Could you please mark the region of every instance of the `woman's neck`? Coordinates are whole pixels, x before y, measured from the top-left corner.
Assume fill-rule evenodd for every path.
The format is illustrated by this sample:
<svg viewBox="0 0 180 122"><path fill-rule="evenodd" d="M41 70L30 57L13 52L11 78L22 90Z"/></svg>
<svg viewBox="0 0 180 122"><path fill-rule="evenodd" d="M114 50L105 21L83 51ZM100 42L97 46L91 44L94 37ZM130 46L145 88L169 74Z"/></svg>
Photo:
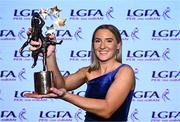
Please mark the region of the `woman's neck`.
<svg viewBox="0 0 180 122"><path fill-rule="evenodd" d="M109 72L115 69L117 62L118 61L110 61L108 62L100 62L100 65L99 72L102 74Z"/></svg>

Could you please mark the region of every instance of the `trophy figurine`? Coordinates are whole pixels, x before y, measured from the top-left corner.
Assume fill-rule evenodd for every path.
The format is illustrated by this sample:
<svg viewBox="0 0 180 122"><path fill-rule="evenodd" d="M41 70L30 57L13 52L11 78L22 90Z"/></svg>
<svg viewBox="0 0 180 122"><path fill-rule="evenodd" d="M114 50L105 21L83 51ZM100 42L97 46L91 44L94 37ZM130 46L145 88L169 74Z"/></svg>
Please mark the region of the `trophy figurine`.
<svg viewBox="0 0 180 122"><path fill-rule="evenodd" d="M31 40L36 41L38 41L40 39L42 43L41 47L34 51L32 51L32 57L34 61L32 67L33 69L36 66L39 54L43 54L42 55L43 71L37 72L34 73L34 91L38 94L48 94L51 87L53 87L53 75L52 71L48 71L47 68L46 62L47 54L47 49L49 45L53 45L60 44L62 43L62 39L60 42L54 42L49 40L47 36L47 35L51 33L47 33L46 38L42 33L42 29L45 24L45 21L43 20L38 12L35 12L32 16L31 22L31 26L32 30L28 37L27 41L23 44L19 51L20 51L21 54L22 52L26 46L30 43Z"/></svg>

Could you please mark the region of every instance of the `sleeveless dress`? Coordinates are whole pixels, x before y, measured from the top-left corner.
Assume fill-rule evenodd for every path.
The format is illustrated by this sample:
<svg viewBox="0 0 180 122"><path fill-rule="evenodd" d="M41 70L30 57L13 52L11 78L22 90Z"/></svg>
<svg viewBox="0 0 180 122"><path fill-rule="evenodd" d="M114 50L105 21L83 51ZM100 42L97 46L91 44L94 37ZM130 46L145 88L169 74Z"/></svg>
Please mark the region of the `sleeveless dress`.
<svg viewBox="0 0 180 122"><path fill-rule="evenodd" d="M87 82L87 87L85 95L85 97L90 98L104 99L108 90L112 83L116 74L125 64L123 64L114 70L99 77L93 79ZM109 119L105 119L94 114L89 112L86 112L85 119L85 121L127 121L128 114L134 90L131 90L128 95L124 102L117 110Z"/></svg>

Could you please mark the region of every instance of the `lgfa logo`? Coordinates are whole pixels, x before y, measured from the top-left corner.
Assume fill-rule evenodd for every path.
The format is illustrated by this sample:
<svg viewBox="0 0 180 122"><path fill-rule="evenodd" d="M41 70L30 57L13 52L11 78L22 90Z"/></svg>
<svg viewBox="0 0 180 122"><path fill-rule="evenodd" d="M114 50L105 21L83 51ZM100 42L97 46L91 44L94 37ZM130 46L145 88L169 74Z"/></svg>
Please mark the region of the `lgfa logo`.
<svg viewBox="0 0 180 122"><path fill-rule="evenodd" d="M171 19L170 15L169 15L171 10L170 7L166 7L163 11L164 12L160 12L160 10L156 9L133 9L135 10L131 9L128 9L127 14L127 18L125 19L130 20L160 20L162 16L165 20L170 19Z"/></svg>
<svg viewBox="0 0 180 122"><path fill-rule="evenodd" d="M179 41L180 39L180 30L174 29L170 30L166 29L162 30L152 30L152 40L159 41L170 41L168 40L172 41L171 40L175 41Z"/></svg>
<svg viewBox="0 0 180 122"><path fill-rule="evenodd" d="M101 16L102 18L103 14L102 11L99 9L81 9L77 10L71 9L70 17L71 16L77 16L81 17L90 16Z"/></svg>
<svg viewBox="0 0 180 122"><path fill-rule="evenodd" d="M166 89L161 93L157 91L135 91L133 95L133 101L142 102L158 102L162 99L164 102L169 101L170 101L170 98L168 96L170 92L170 90L168 89Z"/></svg>
<svg viewBox="0 0 180 122"><path fill-rule="evenodd" d="M24 94L29 93L31 93L31 91L20 91L22 92L18 91L15 91L14 98L26 98L24 95Z"/></svg>
<svg viewBox="0 0 180 122"><path fill-rule="evenodd" d="M152 121L157 121L161 120L166 121L179 121L180 119L180 111L175 110L171 111L163 110L165 111L152 111Z"/></svg>
<svg viewBox="0 0 180 122"><path fill-rule="evenodd" d="M30 20L30 19L35 12L39 12L39 9L15 9L14 12L13 16L13 20Z"/></svg>
<svg viewBox="0 0 180 122"><path fill-rule="evenodd" d="M76 9L71 9L70 15L70 19L73 20L103 20L105 16L108 20L109 20L114 18L112 14L114 12L114 8L113 7L109 7L104 13L103 10L99 9L82 9L74 10Z"/></svg>
<svg viewBox="0 0 180 122"><path fill-rule="evenodd" d="M16 50L15 49L14 54L13 58L14 56L13 60L16 61L27 61L32 60L31 52L28 50L23 50L21 54L18 50Z"/></svg>
<svg viewBox="0 0 180 122"><path fill-rule="evenodd" d="M9 70L1 70L0 73L0 80L3 81L15 81L16 80L16 76L14 72L15 71Z"/></svg>
<svg viewBox="0 0 180 122"><path fill-rule="evenodd" d="M89 61L91 56L91 51L84 50L80 50L76 51L77 50L71 50L70 55L70 61Z"/></svg>
<svg viewBox="0 0 180 122"><path fill-rule="evenodd" d="M1 116L1 121L23 121L27 120L26 116L25 118L26 110L24 107L20 112L9 110L1 110L1 114L0 112Z"/></svg>
<svg viewBox="0 0 180 122"><path fill-rule="evenodd" d="M32 61L32 56L30 50L23 50L21 53L17 50L14 51L13 60L16 61ZM42 60L42 57L38 57L38 60Z"/></svg>
<svg viewBox="0 0 180 122"><path fill-rule="evenodd" d="M74 37L77 41L78 40L83 39L82 34L82 29L83 28L79 27L74 31L76 32L72 32L72 30L67 30L69 29L66 30L58 29L54 32L56 32L56 36L58 40L73 40Z"/></svg>
<svg viewBox="0 0 180 122"><path fill-rule="evenodd" d="M138 33L139 35L139 29L140 28L136 27L130 32L129 32L126 30L119 30L122 38L122 40L129 40L131 38L133 40L139 40L140 39Z"/></svg>
<svg viewBox="0 0 180 122"><path fill-rule="evenodd" d="M1 29L0 32L0 40L16 40L16 36L13 30Z"/></svg>
<svg viewBox="0 0 180 122"><path fill-rule="evenodd" d="M0 32L0 40L14 40L18 39L22 40L26 39L26 30L23 26L21 29L20 27L20 30L5 29L1 29Z"/></svg>
<svg viewBox="0 0 180 122"><path fill-rule="evenodd" d="M73 118L70 111L66 111L60 110L62 111L40 111L39 116L39 121L48 120L49 121L53 121L51 120L55 121L53 120L62 121L72 121L72 117Z"/></svg>
<svg viewBox="0 0 180 122"><path fill-rule="evenodd" d="M20 80L22 80L20 81L25 80L26 80L25 73L26 75L26 70L27 69L23 68L17 73L16 73L12 70L1 70L0 73L0 80L3 81L13 81L17 80L17 76L19 79Z"/></svg>
<svg viewBox="0 0 180 122"><path fill-rule="evenodd" d="M48 101L48 99L46 98L41 99L43 98L41 98L37 99L39 98L33 99L35 98L28 98L24 96L26 93L34 93L31 91L26 91L28 90L24 91L15 91L14 96L14 102L26 102L24 101L29 102L33 102L31 101L36 102L41 102Z"/></svg>
<svg viewBox="0 0 180 122"><path fill-rule="evenodd" d="M166 62L166 60L170 60L169 53L170 53L170 49L168 48L167 48L163 51L165 52L160 52L156 50L137 50L133 51L129 50L127 52L127 59L125 60L130 61L161 61L159 60L164 59Z"/></svg>
<svg viewBox="0 0 180 122"><path fill-rule="evenodd" d="M165 82L170 81L180 81L180 71L178 70L164 70L160 71L152 71L152 77L151 81L164 81L162 82L167 81Z"/></svg>
<svg viewBox="0 0 180 122"><path fill-rule="evenodd" d="M158 92L156 91L135 91L133 95L133 101L144 102L157 102L158 101L159 103L160 99L160 96Z"/></svg>

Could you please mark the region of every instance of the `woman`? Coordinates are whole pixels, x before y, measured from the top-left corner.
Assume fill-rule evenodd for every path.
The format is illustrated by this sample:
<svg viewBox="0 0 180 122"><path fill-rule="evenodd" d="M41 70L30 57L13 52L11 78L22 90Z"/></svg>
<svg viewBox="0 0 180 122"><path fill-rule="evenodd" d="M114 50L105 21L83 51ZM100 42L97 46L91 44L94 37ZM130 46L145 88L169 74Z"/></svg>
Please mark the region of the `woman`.
<svg viewBox="0 0 180 122"><path fill-rule="evenodd" d="M66 77L62 77L62 76L57 65L55 51L55 46L48 46L48 53L47 64L48 70L53 71L55 88L51 88L51 93L46 95L30 94L25 95L28 97L46 97L50 98L51 97L55 97L60 98L81 108L86 111L85 121L127 121L128 114L132 98L133 93L135 86L135 78L133 70L130 66L126 64L122 64L121 53L122 55L122 42L121 37L119 31L115 26L106 24L97 27L93 34L92 41L92 62L89 66L81 68L76 72ZM80 96L72 94L65 91L73 90L81 86L86 83L87 87L85 97ZM37 50L37 45L41 46L40 42L31 41L31 50ZM53 40L56 37L52 34L49 38Z"/></svg>

